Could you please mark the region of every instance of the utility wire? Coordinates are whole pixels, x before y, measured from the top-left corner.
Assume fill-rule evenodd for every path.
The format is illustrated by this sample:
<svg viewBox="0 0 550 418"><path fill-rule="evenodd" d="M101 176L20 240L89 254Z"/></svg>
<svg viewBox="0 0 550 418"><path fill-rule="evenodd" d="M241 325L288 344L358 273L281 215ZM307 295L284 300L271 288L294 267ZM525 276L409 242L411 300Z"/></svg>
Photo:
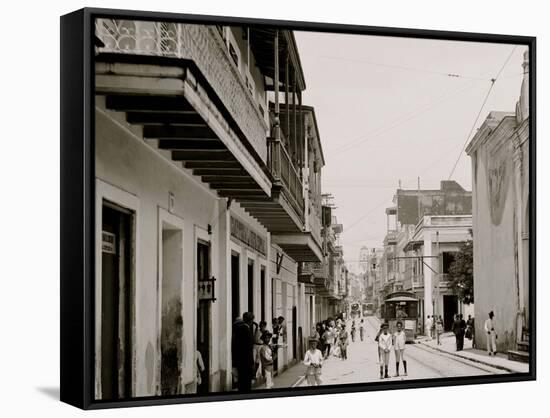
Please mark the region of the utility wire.
<svg viewBox="0 0 550 418"><path fill-rule="evenodd" d="M390 64L373 62L364 60L350 58L329 56L318 56L321 58L340 61L347 61L361 63L369 65L382 67L396 69L404 71L409 71L421 73L425 73L435 75L451 78L463 78L481 80L488 81L488 78L479 77L441 71L432 70L415 67L409 67Z"/></svg>
<svg viewBox="0 0 550 418"><path fill-rule="evenodd" d="M388 126L379 128L371 131L370 136L359 138L350 142L338 151L332 154L336 156L340 155L364 143L368 142L389 131L403 124L420 116L433 108L437 105L447 100L456 95L464 92L472 88L475 84L473 83L463 88L438 97L435 101L423 105L407 115L402 115L401 117L394 119L392 123Z"/></svg>
<svg viewBox="0 0 550 418"><path fill-rule="evenodd" d="M481 114L483 110L493 88L500 75L508 63L517 47L518 46L514 46L512 50L506 59L495 77L491 80L491 84L485 96L482 104L479 110L463 145L461 149L457 159L453 166L448 178L450 180L452 177L459 162L466 147L475 128Z"/></svg>

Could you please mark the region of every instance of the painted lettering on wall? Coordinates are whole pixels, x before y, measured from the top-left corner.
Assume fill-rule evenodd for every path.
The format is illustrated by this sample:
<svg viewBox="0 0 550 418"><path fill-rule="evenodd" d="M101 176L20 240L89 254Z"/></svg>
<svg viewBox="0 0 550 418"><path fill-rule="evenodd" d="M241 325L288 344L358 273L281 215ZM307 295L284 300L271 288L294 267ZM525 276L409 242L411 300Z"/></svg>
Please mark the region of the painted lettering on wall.
<svg viewBox="0 0 550 418"><path fill-rule="evenodd" d="M266 239L255 232L242 222L235 217L231 217L231 235L240 241L244 243L253 249L261 254L266 255L267 252Z"/></svg>
<svg viewBox="0 0 550 418"><path fill-rule="evenodd" d="M115 240L116 238L115 234L109 232L103 231L102 232L102 252L106 253L115 254L116 254Z"/></svg>

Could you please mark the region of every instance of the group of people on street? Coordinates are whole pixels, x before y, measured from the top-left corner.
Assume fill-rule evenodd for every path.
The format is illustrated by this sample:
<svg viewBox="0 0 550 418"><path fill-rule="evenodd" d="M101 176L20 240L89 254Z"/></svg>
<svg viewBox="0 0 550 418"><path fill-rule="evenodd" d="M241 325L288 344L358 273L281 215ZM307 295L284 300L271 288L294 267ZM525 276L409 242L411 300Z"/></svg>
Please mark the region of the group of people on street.
<svg viewBox="0 0 550 418"><path fill-rule="evenodd" d="M429 339L433 339L435 333L436 342L437 340L437 345L441 345L441 335L444 331L444 323L442 317L434 315L432 316L428 315L425 326L426 328L426 335Z"/></svg>
<svg viewBox="0 0 550 418"><path fill-rule="evenodd" d="M395 356L396 377L400 376L399 371L401 361L403 364L403 375L407 377L407 362L404 356L406 340L406 335L401 321L396 321L396 331L392 334L389 333L389 324L385 322L381 324L380 329L374 340L378 343L378 349L380 373L380 379L389 378L388 370L390 359L390 354L393 348Z"/></svg>
<svg viewBox="0 0 550 418"><path fill-rule="evenodd" d="M347 349L350 343L350 336L353 343L359 330L359 340L363 341L366 334L364 320L361 318L357 324L354 318L351 324L349 334L347 330L345 321L340 317L335 319L330 317L327 320L319 322L312 330L309 340L309 348L305 355L303 363L307 366L306 373L307 384L311 386L322 385L322 368L323 362L331 356L339 357L343 360L347 360L348 356Z"/></svg>
<svg viewBox="0 0 550 418"><path fill-rule="evenodd" d="M322 353L325 360L331 355L339 357L343 360L347 360L347 348L349 345L351 336L351 342L355 342L356 336L358 330L361 341L364 339L365 331L363 319L357 324L354 319L352 321L349 334L345 323L342 318L338 318L334 319L329 317L327 320L317 323L309 338L317 339L317 347Z"/></svg>
<svg viewBox="0 0 550 418"><path fill-rule="evenodd" d="M452 331L455 336L456 342L456 351L462 351L464 347L464 342L465 338L466 338L472 341L472 348L475 348L475 333L474 318L469 315L467 321L464 320L462 314L457 314L453 323Z"/></svg>
<svg viewBox="0 0 550 418"><path fill-rule="evenodd" d="M277 349L284 340L286 332L285 319L281 316L272 320L272 333L267 328L267 324L264 320L259 323L254 322L254 314L250 312L244 312L241 318L237 318L233 324L232 331L232 349L233 375L237 382L237 388L239 392L247 392L251 390L253 380L265 379L265 385L267 389L273 388L273 376L274 366L276 365Z"/></svg>

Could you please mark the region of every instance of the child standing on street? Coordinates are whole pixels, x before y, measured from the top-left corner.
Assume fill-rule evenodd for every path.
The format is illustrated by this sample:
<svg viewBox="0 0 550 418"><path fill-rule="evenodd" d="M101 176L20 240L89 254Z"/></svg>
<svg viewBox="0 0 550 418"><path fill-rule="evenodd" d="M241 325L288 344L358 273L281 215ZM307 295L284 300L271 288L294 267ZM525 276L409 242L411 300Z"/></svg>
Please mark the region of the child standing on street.
<svg viewBox="0 0 550 418"><path fill-rule="evenodd" d="M389 378L388 372L388 368L390 352L392 345L392 336L388 332L388 324L384 323L382 326L382 333L378 337L378 343L380 358L380 379Z"/></svg>
<svg viewBox="0 0 550 418"><path fill-rule="evenodd" d="M395 354L396 368L396 377L400 376L399 375L399 369L400 361L402 361L404 370L404 376L407 376L407 363L404 357L405 346L406 340L406 335L403 329L401 320L396 323L397 330L394 334L393 338L393 342Z"/></svg>
<svg viewBox="0 0 550 418"><path fill-rule="evenodd" d="M339 344L341 356L342 361L343 360L347 360L347 348L349 344L349 339L348 334L345 328L345 324L342 324L342 326L341 330L339 334Z"/></svg>
<svg viewBox="0 0 550 418"><path fill-rule="evenodd" d="M309 386L318 386L322 384L321 374L322 368L323 355L319 349L317 349L317 340L310 338L309 341L309 347L308 351L306 351L304 359L303 364L307 366L306 376L307 382Z"/></svg>
<svg viewBox="0 0 550 418"><path fill-rule="evenodd" d="M269 331L264 331L261 337L263 343L260 348L259 353L260 360L262 369L265 377L265 381L266 389L270 389L273 388L273 380L272 376L273 370L273 358L272 351L269 344L273 335Z"/></svg>
<svg viewBox="0 0 550 418"><path fill-rule="evenodd" d="M364 321L365 320L361 319L359 327L360 340L363 341L364 337Z"/></svg>

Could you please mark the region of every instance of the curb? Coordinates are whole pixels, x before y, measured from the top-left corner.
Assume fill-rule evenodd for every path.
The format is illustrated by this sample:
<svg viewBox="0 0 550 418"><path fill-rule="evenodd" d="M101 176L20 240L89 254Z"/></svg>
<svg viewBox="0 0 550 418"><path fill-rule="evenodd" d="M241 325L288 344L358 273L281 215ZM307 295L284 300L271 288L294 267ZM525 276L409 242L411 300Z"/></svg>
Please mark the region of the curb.
<svg viewBox="0 0 550 418"><path fill-rule="evenodd" d="M416 342L416 344L422 345L437 351L457 357L462 359L477 363L493 368L509 372L510 373L523 373L505 366L500 365L496 365L492 363L462 355L444 350L437 347L434 347L421 341Z"/></svg>

